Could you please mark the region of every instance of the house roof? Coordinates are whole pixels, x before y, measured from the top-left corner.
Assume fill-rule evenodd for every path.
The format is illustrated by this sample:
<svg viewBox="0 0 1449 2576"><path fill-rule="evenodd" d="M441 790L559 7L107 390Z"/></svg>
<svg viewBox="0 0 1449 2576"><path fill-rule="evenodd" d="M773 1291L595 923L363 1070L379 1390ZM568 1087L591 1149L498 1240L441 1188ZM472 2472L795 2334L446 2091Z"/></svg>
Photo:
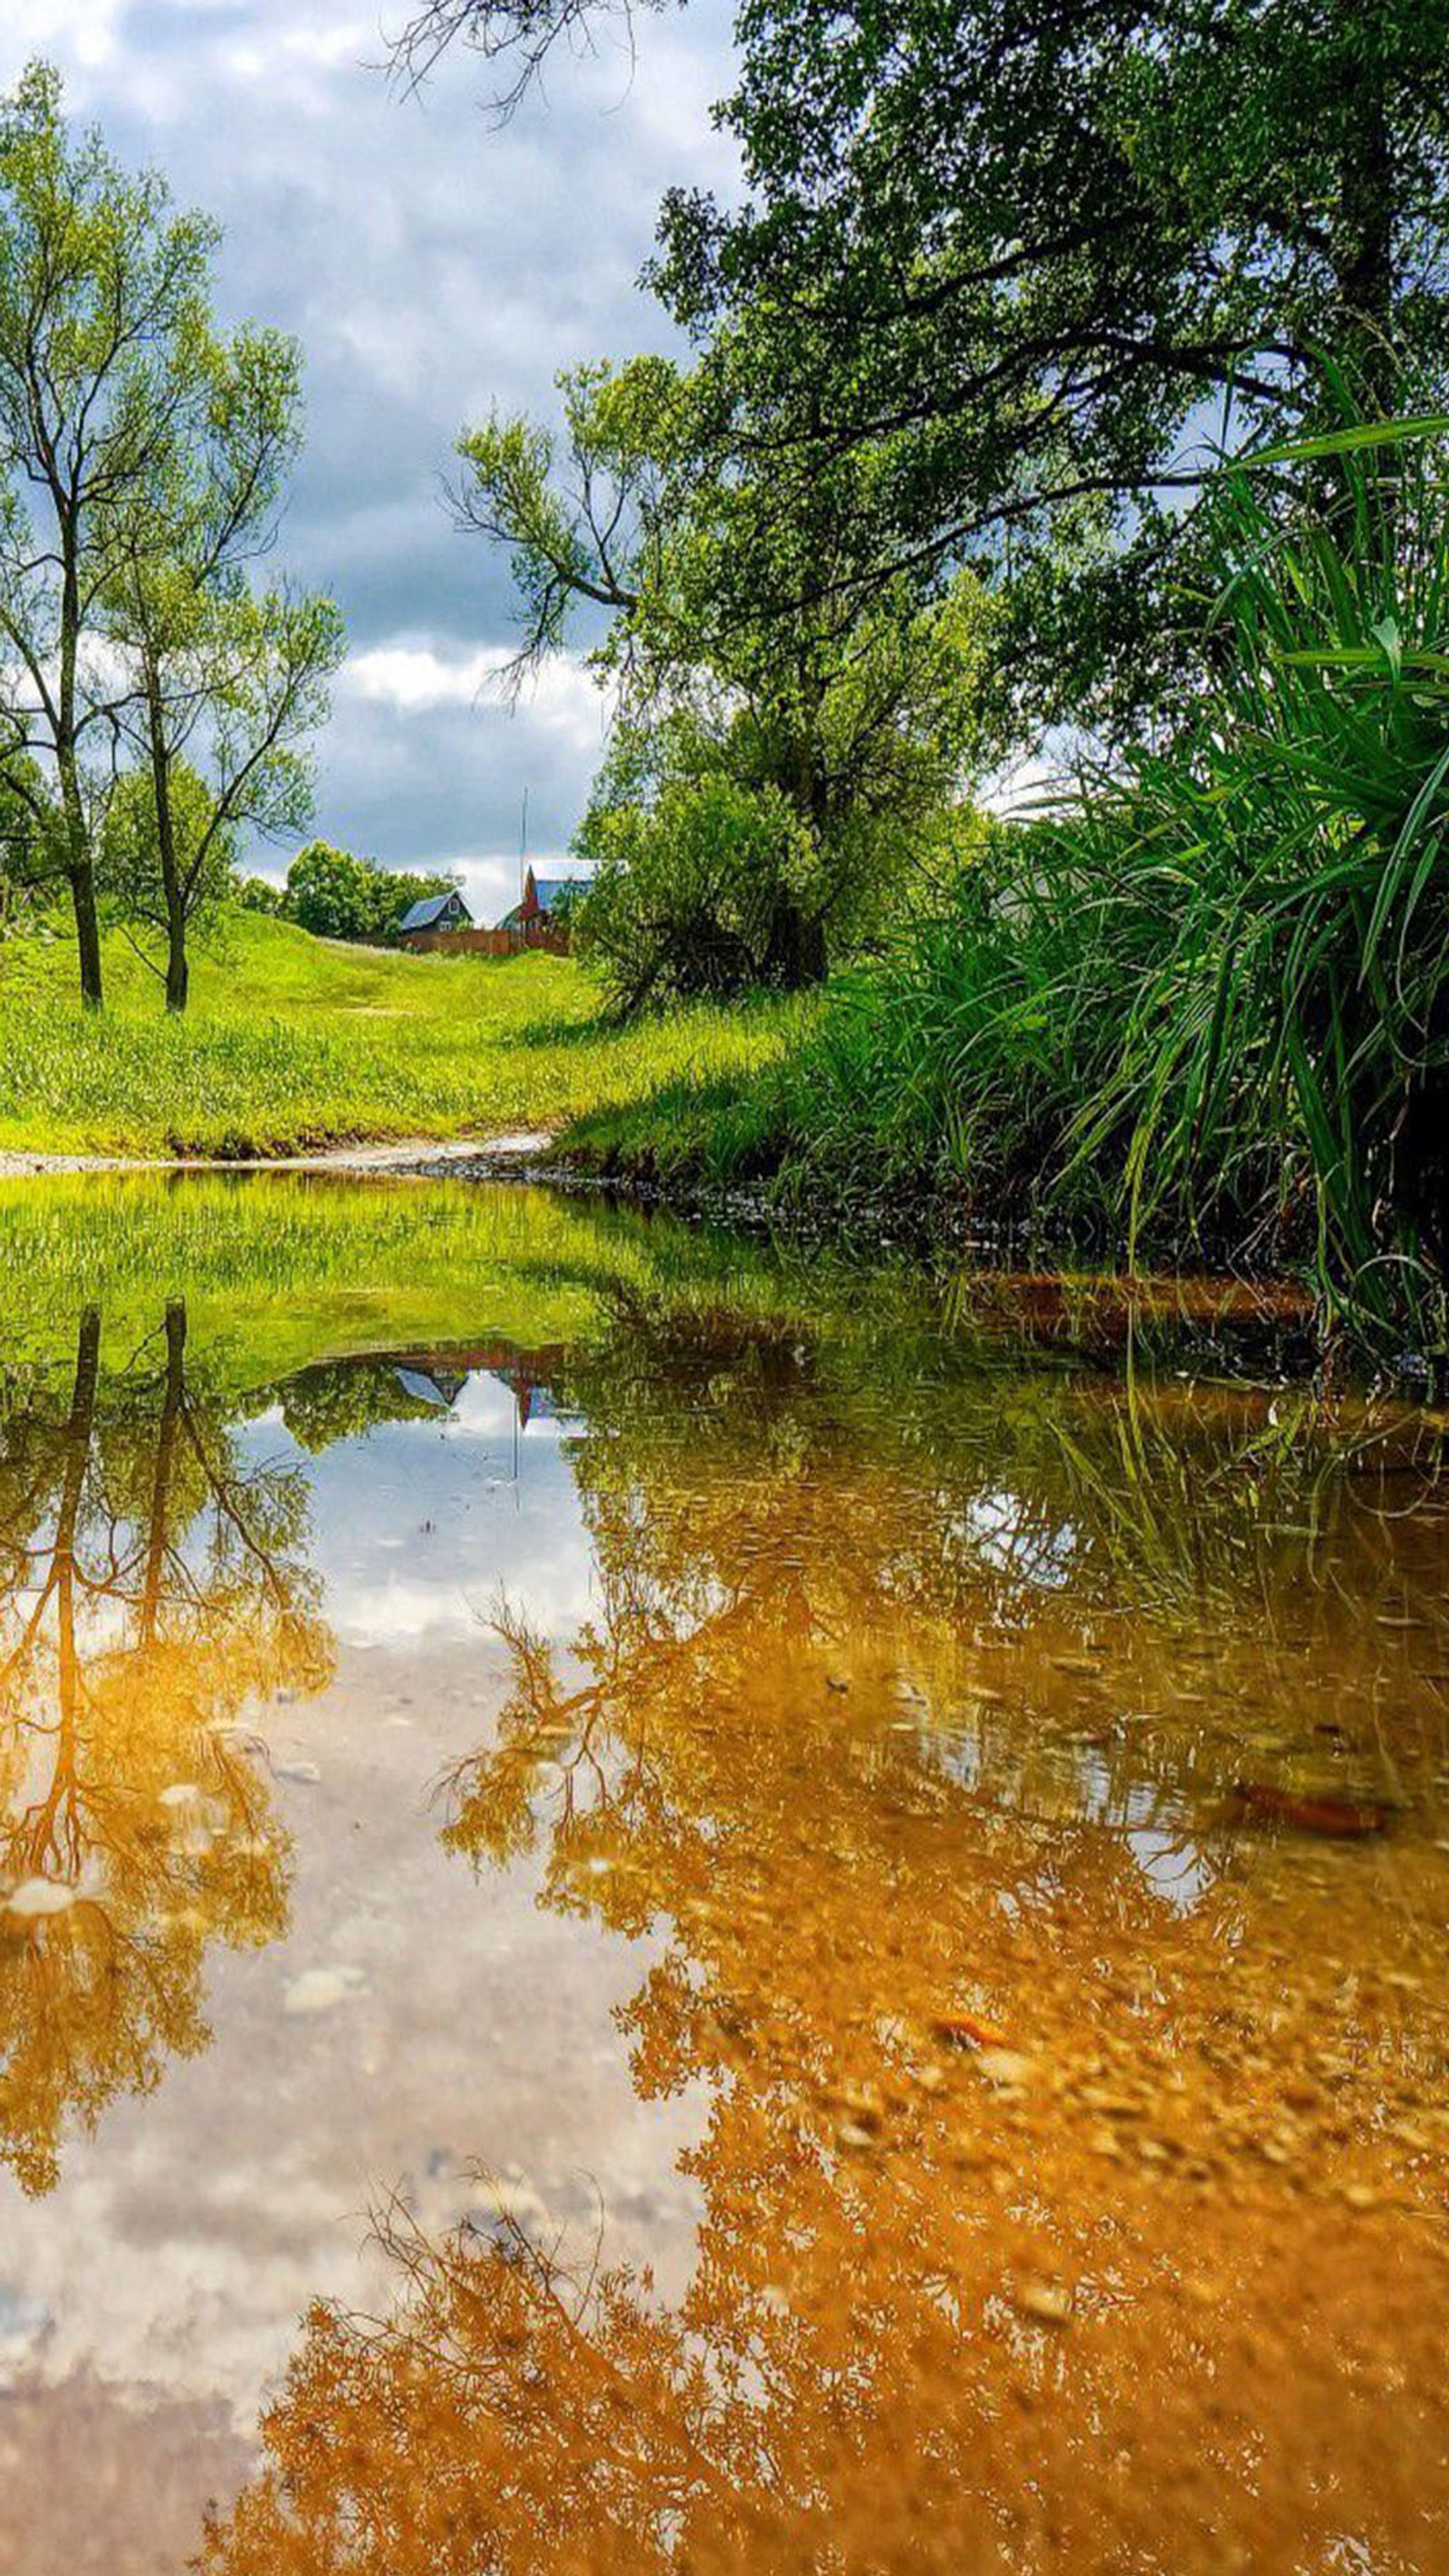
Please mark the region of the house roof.
<svg viewBox="0 0 1449 2576"><path fill-rule="evenodd" d="M408 1396L416 1402L438 1410L451 1411L468 1374L441 1369L427 1370L398 1365L392 1371L397 1381Z"/></svg>
<svg viewBox="0 0 1449 2576"><path fill-rule="evenodd" d="M564 890L577 890L581 892L592 882L590 876L579 876L564 878L534 876L534 887L537 900L542 909L551 910Z"/></svg>
<svg viewBox="0 0 1449 2576"><path fill-rule="evenodd" d="M433 926L450 907L456 905L466 913L468 909L456 889L448 889L442 893L423 898L413 904L398 924L399 932L423 931Z"/></svg>

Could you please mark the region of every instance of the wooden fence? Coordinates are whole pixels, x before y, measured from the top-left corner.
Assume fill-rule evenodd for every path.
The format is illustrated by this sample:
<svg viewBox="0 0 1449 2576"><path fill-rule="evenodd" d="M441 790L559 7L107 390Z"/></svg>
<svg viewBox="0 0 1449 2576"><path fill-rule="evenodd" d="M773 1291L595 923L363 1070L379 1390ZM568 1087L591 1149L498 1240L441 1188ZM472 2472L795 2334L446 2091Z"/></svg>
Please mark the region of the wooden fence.
<svg viewBox="0 0 1449 2576"><path fill-rule="evenodd" d="M465 931L415 933L404 936L398 943L412 953L474 954L501 958L531 950L561 956L570 953L569 926L544 919L507 927L470 929Z"/></svg>

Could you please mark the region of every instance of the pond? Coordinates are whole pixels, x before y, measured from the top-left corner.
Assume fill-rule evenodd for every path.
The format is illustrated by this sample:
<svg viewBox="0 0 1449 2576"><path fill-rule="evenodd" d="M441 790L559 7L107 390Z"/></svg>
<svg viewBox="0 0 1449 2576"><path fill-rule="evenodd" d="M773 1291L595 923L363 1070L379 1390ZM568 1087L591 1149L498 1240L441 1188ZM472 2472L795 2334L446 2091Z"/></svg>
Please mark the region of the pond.
<svg viewBox="0 0 1449 2576"><path fill-rule="evenodd" d="M583 2571L1002 2571L1004 2576L1425 2576L1449 2562L1449 1600L1444 1418L1313 1397L1279 1366L1285 1320L1242 1291L920 1275L777 1248L522 1188L276 1177L16 1183L0 1195L0 2567L17 2576L583 2576Z"/></svg>

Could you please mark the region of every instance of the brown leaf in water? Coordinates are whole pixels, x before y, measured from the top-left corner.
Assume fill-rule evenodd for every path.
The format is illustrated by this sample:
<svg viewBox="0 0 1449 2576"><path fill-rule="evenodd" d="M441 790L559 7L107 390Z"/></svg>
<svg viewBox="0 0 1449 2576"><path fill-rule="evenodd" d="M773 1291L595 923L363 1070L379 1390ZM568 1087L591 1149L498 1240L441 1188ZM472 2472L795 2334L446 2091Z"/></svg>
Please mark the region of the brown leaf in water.
<svg viewBox="0 0 1449 2576"><path fill-rule="evenodd" d="M998 2047L1007 2044L1008 2034L995 2024L983 2017L967 2013L941 2016L932 2023L932 2031L937 2040L954 2047Z"/></svg>
<svg viewBox="0 0 1449 2576"><path fill-rule="evenodd" d="M1299 1793L1262 1784L1240 1781L1234 1785L1232 1808L1233 1821L1266 1820L1321 1837L1341 1839L1365 1838L1387 1830L1392 1811L1380 1802L1351 1800L1330 1792Z"/></svg>

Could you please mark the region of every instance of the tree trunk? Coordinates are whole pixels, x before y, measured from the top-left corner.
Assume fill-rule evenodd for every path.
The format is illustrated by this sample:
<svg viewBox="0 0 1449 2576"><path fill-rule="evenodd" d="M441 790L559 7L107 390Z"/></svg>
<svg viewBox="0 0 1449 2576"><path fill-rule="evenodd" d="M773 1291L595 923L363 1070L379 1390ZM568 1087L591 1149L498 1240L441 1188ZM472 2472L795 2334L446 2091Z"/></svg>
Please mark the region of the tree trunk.
<svg viewBox="0 0 1449 2576"><path fill-rule="evenodd" d="M52 1562L56 1581L59 1678L59 1737L55 1768L57 1785L64 1777L70 1793L74 1793L77 1721L79 1710L79 1659L76 1616L76 1551L85 1481L91 1458L99 1377L101 1318L99 1308L89 1307L82 1314L78 1332L77 1359L71 1406L64 1434L65 1471L57 1514Z"/></svg>
<svg viewBox="0 0 1449 2576"><path fill-rule="evenodd" d="M103 970L93 865L88 850L79 866L72 869L70 880L77 934L80 984L83 1004L89 1009L100 1009L103 1003Z"/></svg>
<svg viewBox="0 0 1449 2576"><path fill-rule="evenodd" d="M67 838L67 871L71 887L76 925L81 993L84 1007L97 1010L103 1003L103 978L93 859L79 777L77 703L77 676L81 618L78 559L79 531L74 499L67 506L57 502L62 570L59 647L58 719L55 735L55 752Z"/></svg>
<svg viewBox="0 0 1449 2576"><path fill-rule="evenodd" d="M772 922L764 966L764 981L787 990L800 990L824 981L827 970L827 955L824 925L820 918L808 916L795 904L779 907Z"/></svg>
<svg viewBox="0 0 1449 2576"><path fill-rule="evenodd" d="M187 1009L189 994L189 964L187 958L184 915L168 906L168 952L165 994L168 1013L183 1014Z"/></svg>
<svg viewBox="0 0 1449 2576"><path fill-rule="evenodd" d="M86 1008L99 1008L103 1000L103 973L93 859L79 785L78 770L73 745L57 745L57 760L66 833L66 872L71 891L76 928L81 996Z"/></svg>
<svg viewBox="0 0 1449 2576"><path fill-rule="evenodd" d="M178 862L170 794L170 752L165 739L164 706L156 664L148 657L146 668L148 727L158 852L167 923L166 1007L169 1013L184 1013L188 1003L189 971L186 949L186 893Z"/></svg>

